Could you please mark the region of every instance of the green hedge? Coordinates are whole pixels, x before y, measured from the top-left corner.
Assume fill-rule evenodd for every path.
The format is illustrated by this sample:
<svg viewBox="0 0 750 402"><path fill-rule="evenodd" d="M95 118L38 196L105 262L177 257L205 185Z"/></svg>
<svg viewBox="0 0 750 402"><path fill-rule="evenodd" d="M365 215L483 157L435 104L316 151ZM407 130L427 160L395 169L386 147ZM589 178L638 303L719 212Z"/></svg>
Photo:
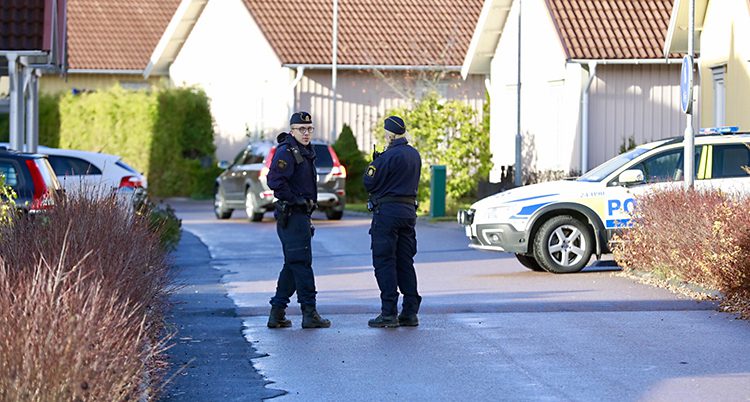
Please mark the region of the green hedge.
<svg viewBox="0 0 750 402"><path fill-rule="evenodd" d="M59 147L60 116L59 109L59 95L54 95L40 94L39 101L39 144L54 147ZM9 142L9 114L0 114L0 142Z"/></svg>
<svg viewBox="0 0 750 402"><path fill-rule="evenodd" d="M207 197L212 194L212 182L218 174L215 164L212 123L208 100L204 92L193 88L165 89L153 91L129 91L116 86L111 89L77 95L67 94L60 99L60 147L95 151L120 155L125 161L146 174L149 181L149 194L160 197L177 196Z"/></svg>

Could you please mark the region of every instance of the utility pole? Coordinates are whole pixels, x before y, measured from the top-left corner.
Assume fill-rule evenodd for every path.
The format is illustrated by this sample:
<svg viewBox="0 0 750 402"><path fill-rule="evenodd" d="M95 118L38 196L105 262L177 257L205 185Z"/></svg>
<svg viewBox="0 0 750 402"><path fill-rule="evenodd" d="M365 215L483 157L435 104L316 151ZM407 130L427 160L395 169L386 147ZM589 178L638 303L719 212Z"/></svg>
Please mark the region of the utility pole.
<svg viewBox="0 0 750 402"><path fill-rule="evenodd" d="M522 146L521 123L521 42L522 35L521 34L521 0L518 0L518 46L517 69L517 132L515 140L515 157L514 182L515 186L521 186L522 182Z"/></svg>
<svg viewBox="0 0 750 402"><path fill-rule="evenodd" d="M335 141L337 137L337 107L336 103L337 69L337 63L338 17L338 0L333 0L333 19L332 42L332 124L330 139L331 142Z"/></svg>

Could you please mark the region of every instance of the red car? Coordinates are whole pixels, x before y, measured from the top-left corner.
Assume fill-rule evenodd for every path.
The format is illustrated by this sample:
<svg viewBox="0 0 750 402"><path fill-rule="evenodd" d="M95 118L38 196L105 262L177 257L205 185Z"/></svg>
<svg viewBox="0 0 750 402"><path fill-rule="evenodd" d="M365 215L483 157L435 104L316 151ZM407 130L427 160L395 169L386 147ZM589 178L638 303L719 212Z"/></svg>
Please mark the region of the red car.
<svg viewBox="0 0 750 402"><path fill-rule="evenodd" d="M0 176L4 176L4 183L15 191L17 198L15 202L17 207L24 212L37 213L54 206L56 196L61 190L60 184L45 155L19 152L0 148Z"/></svg>

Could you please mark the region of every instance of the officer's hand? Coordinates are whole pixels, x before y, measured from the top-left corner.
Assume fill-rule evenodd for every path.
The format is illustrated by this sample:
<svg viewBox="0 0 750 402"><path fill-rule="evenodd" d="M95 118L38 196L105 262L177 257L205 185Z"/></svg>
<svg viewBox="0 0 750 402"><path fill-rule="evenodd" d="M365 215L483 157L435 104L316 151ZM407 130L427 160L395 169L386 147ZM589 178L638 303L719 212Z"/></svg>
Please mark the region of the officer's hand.
<svg viewBox="0 0 750 402"><path fill-rule="evenodd" d="M306 203L307 211L311 213L312 212L316 209L317 209L317 204L315 201L311 200L306 200Z"/></svg>

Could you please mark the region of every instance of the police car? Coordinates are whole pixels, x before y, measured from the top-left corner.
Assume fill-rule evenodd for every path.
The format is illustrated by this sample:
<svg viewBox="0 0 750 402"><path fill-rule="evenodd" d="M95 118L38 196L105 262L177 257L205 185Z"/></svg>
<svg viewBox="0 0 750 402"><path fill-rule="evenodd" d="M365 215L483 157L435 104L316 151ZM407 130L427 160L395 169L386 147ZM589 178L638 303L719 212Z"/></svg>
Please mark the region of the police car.
<svg viewBox="0 0 750 402"><path fill-rule="evenodd" d="M509 190L483 199L473 204L470 209L458 211L458 222L464 226L471 248L514 253L521 264L532 270L559 273L577 272L584 268L594 254L598 257L610 251L610 240L617 231L627 228L639 194L655 189L683 185L683 137L648 143L617 156L574 180L566 180L529 185ZM736 126L702 130L695 138L695 189L718 188L726 192L750 194L750 133L741 132Z"/></svg>

